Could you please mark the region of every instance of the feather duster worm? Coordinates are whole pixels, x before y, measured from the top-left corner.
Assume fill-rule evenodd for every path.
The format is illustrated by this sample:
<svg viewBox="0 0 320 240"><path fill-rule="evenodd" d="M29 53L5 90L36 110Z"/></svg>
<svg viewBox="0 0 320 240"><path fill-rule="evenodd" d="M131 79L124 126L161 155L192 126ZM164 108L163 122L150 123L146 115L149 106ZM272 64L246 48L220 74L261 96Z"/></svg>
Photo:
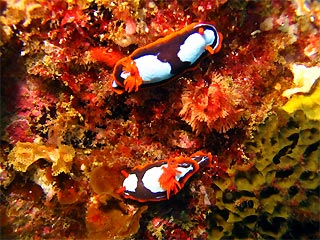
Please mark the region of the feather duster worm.
<svg viewBox="0 0 320 240"><path fill-rule="evenodd" d="M241 117L242 110L240 106L242 99L239 89L235 86L230 78L223 78L220 74L213 73L211 77L212 81L208 88L204 81L195 83L197 85L189 85L185 87L182 96L183 107L179 114L183 120L187 122L197 134L210 131L215 130L221 133L225 132L234 127Z"/></svg>

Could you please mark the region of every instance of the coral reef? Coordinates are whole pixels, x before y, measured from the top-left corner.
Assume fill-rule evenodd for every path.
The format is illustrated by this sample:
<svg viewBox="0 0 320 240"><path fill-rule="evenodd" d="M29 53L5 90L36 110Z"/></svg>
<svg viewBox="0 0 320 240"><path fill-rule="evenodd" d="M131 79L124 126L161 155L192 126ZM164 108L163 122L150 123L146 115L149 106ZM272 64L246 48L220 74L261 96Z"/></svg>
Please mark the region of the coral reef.
<svg viewBox="0 0 320 240"><path fill-rule="evenodd" d="M101 238L128 239L259 239L273 239L320 238L319 225L319 119L320 5L318 1L246 1L206 0L202 1L160 0L103 0L81 1L8 0L1 1L0 32L1 75L0 148L0 234L2 239L97 239ZM167 84L121 95L114 94L111 87L113 67L119 59L130 55L134 50L198 21L214 23L224 40L220 52L201 60L195 68ZM160 160L190 156L197 151L211 153L213 163L194 174L179 192L168 200L154 203L140 203L123 197L117 193L123 182L122 170L129 172L139 165L147 165Z"/></svg>
<svg viewBox="0 0 320 240"><path fill-rule="evenodd" d="M318 203L319 197L318 193L319 187L318 165L317 161L320 155L319 140L320 128L319 121L309 120L303 111L299 110L289 115L282 113L270 116L265 123L258 128L253 140L247 141L245 145L245 151L250 160L250 165L246 168L240 168L236 165L227 170L230 177L227 181L219 179L213 182L218 186L216 193L217 202L209 220L216 226L210 234L215 237L230 237L235 235L239 237L288 239L293 236L297 237L301 235L301 228L308 226L309 238L319 238L317 230L319 212ZM298 223L302 225L297 228Z"/></svg>

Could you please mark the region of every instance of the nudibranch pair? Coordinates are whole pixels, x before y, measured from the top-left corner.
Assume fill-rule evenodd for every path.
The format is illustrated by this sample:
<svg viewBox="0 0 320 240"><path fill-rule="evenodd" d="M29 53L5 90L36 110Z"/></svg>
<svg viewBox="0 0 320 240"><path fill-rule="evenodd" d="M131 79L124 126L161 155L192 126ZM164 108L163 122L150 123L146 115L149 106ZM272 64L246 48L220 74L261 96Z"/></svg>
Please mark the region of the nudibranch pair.
<svg viewBox="0 0 320 240"><path fill-rule="evenodd" d="M222 43L222 34L218 32L212 24L202 23L194 23L182 29L143 47L137 49L130 55L118 61L115 66L113 72L113 79L112 86L114 91L118 93L137 91L140 88L164 83L173 79L196 66L202 58L210 54L214 54L220 50Z"/></svg>
<svg viewBox="0 0 320 240"><path fill-rule="evenodd" d="M124 198L131 199L141 202L156 201L160 201L169 199L171 195L177 194L183 187L189 178L202 167L208 166L212 166L212 156L210 153L206 154L200 151L199 151L188 157L184 157L180 156L175 158L171 158L167 160L162 160L142 166L135 167L130 174L122 170L121 172L126 177L121 188L117 192L122 194Z"/></svg>

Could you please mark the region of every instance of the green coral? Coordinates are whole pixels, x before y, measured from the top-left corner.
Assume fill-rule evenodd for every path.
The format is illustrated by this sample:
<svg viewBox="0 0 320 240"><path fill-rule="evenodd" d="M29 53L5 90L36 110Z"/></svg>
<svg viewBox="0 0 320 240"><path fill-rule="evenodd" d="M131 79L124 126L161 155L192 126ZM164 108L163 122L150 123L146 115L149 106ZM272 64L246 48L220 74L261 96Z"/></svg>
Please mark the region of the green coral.
<svg viewBox="0 0 320 240"><path fill-rule="evenodd" d="M320 211L318 207L319 199L319 189L318 160L320 156L320 142L319 138L320 130L320 120L313 120L309 107L305 108L302 103L309 102L312 106L318 100L319 92L319 86L312 95L299 97L301 105L296 109L301 109L288 114L282 111L269 117L264 125L259 126L254 138L246 143L246 153L251 163L248 168L239 168L232 166L229 170L230 179L221 179L214 181L218 189L216 193L217 199L216 206L211 217L213 228L211 235L214 239L227 237L246 238L287 238L292 235L299 234L301 226L311 225L311 229L303 232L304 236L316 237ZM297 101L294 96L293 101Z"/></svg>

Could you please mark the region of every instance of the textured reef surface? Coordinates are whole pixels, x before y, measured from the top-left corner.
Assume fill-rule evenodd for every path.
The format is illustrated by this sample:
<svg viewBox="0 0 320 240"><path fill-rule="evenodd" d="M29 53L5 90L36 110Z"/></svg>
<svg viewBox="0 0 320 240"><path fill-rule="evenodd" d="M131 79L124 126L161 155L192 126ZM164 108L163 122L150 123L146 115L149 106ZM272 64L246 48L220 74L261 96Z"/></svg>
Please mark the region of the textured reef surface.
<svg viewBox="0 0 320 240"><path fill-rule="evenodd" d="M320 183L319 170L320 148L320 2L296 0L289 1L167 0L67 0L0 0L1 97L0 206L0 236L4 239L297 239L320 239L319 208ZM113 92L111 87L113 67L118 60L131 54L134 50L195 22L212 22L223 36L222 48L219 52L202 60L197 67L166 84L120 95ZM213 166L201 169L191 177L178 194L165 201L142 203L124 198L118 193L124 179L121 172L160 160L191 155L198 151L212 153Z"/></svg>

